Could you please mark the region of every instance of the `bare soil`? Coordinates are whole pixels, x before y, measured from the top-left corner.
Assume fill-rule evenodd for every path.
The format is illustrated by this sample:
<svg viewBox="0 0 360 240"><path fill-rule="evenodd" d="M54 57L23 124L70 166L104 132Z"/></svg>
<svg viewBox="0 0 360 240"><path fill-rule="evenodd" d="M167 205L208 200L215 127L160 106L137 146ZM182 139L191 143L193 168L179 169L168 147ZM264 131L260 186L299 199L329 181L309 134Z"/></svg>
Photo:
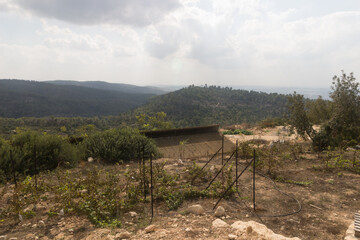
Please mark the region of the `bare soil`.
<svg viewBox="0 0 360 240"><path fill-rule="evenodd" d="M336 239L343 239L347 229L353 220L354 213L360 209L360 175L349 171L335 169L329 170L324 168L323 162L317 155L306 151L296 160L292 159L284 160L276 173L283 179L293 183L276 182L277 188L287 195L281 193L275 189L273 180L256 174L256 212L252 208L252 182L253 174L251 169L246 170L239 180L239 194L227 199L223 199L220 203L226 210L226 216L222 219L229 224L239 220L244 221L253 220L264 224L276 233L289 237L298 237L302 239L318 239L323 240ZM186 200L177 211L168 211L164 202L155 202L155 216L151 223L157 225L157 230L152 233L145 233L144 228L150 224L150 205L145 206L146 217L142 219L125 215L123 221L123 229L114 228L104 229L96 228L84 215L68 214L51 217L48 213L51 208L51 192L47 200L37 207L35 216L20 221L16 215L5 219L0 219L0 235L6 235L8 239L14 237L21 239L104 239L125 229L131 233L131 239L229 239L228 235L232 233L231 228L215 229L211 227L212 221L216 219L213 208L218 199L211 199L205 198ZM180 181L184 181L186 173L186 167L192 164L191 160L183 159L183 165L178 163L178 159L157 159L156 162L165 162L165 170L181 174ZM0 201L0 207L6 207L12 197L12 185L0 186L0 193L4 193ZM201 204L205 210L205 214L200 216L186 214L187 207L194 204ZM95 165L99 168L105 168L110 171L124 171L125 167L137 168L138 163L132 163L127 166L123 165L118 167ZM82 169L89 167L92 163L85 163L72 171L81 177ZM214 166L213 174L222 165L219 158L208 166ZM244 159L239 162L239 172L244 168L249 160ZM197 164L202 165L206 163L208 158L196 159ZM205 188L208 183L196 183L201 188ZM236 239L253 239L244 235ZM301 211L297 213L299 206L295 199L301 203ZM280 217L265 217L271 215L287 215Z"/></svg>

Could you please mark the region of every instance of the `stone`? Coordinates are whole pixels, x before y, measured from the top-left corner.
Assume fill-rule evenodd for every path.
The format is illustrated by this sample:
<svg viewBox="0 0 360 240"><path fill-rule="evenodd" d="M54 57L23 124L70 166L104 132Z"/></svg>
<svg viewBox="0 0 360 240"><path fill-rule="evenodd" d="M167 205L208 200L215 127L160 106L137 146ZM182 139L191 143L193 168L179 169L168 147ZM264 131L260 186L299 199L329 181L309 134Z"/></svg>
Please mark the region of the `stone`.
<svg viewBox="0 0 360 240"><path fill-rule="evenodd" d="M300 239L296 237L292 238L288 238L283 236L279 234L275 234L272 230L268 229L265 225L258 223L254 221L242 222L244 221L236 221L230 226L237 232L234 232L238 235L245 233L252 236L257 236L257 239L261 239L263 238L269 240L300 240Z"/></svg>
<svg viewBox="0 0 360 240"><path fill-rule="evenodd" d="M179 160L178 158L177 163L179 166L183 166L184 164L182 160L180 158Z"/></svg>
<svg viewBox="0 0 360 240"><path fill-rule="evenodd" d="M42 227L45 226L45 222L42 220L40 220L38 224L38 225Z"/></svg>
<svg viewBox="0 0 360 240"><path fill-rule="evenodd" d="M19 213L18 215L20 223L21 222L23 221L23 218L21 214Z"/></svg>
<svg viewBox="0 0 360 240"><path fill-rule="evenodd" d="M129 213L131 217L136 217L138 214L136 212L132 211L130 212Z"/></svg>
<svg viewBox="0 0 360 240"><path fill-rule="evenodd" d="M26 235L25 238L26 239L35 239L36 238L35 234L31 233L30 233Z"/></svg>
<svg viewBox="0 0 360 240"><path fill-rule="evenodd" d="M188 206L187 212L190 213L198 215L200 215L204 214L205 211L204 210L202 206L200 205L193 205L189 207Z"/></svg>
<svg viewBox="0 0 360 240"><path fill-rule="evenodd" d="M214 216L219 218L225 216L225 209L221 206L219 206L216 210Z"/></svg>
<svg viewBox="0 0 360 240"><path fill-rule="evenodd" d="M62 216L60 217L64 216L64 209L61 209L59 212L59 216Z"/></svg>
<svg viewBox="0 0 360 240"><path fill-rule="evenodd" d="M115 236L111 235L107 235L104 239L105 240L115 240Z"/></svg>
<svg viewBox="0 0 360 240"><path fill-rule="evenodd" d="M87 189L83 189L79 191L79 193L84 194L88 192L88 190Z"/></svg>
<svg viewBox="0 0 360 240"><path fill-rule="evenodd" d="M129 239L131 237L131 233L130 233L126 231L120 233L117 233L115 236L115 240L125 239Z"/></svg>
<svg viewBox="0 0 360 240"><path fill-rule="evenodd" d="M217 219L212 222L212 227L215 228L221 228L229 226L227 223L220 219Z"/></svg>
<svg viewBox="0 0 360 240"><path fill-rule="evenodd" d="M7 236L5 235L1 235L0 238L0 240L6 240L7 238Z"/></svg>
<svg viewBox="0 0 360 240"><path fill-rule="evenodd" d="M237 237L237 235L231 234L229 234L228 237L229 240L235 240Z"/></svg>
<svg viewBox="0 0 360 240"><path fill-rule="evenodd" d="M17 240L19 238L15 237L13 237L8 240Z"/></svg>
<svg viewBox="0 0 360 240"><path fill-rule="evenodd" d="M88 162L91 163L95 160L91 157L88 157Z"/></svg>
<svg viewBox="0 0 360 240"><path fill-rule="evenodd" d="M35 210L36 208L34 204L30 204L27 208L24 209L24 212L30 212Z"/></svg>
<svg viewBox="0 0 360 240"><path fill-rule="evenodd" d="M150 233L155 231L156 227L156 225L150 225L146 227L145 230L146 233Z"/></svg>

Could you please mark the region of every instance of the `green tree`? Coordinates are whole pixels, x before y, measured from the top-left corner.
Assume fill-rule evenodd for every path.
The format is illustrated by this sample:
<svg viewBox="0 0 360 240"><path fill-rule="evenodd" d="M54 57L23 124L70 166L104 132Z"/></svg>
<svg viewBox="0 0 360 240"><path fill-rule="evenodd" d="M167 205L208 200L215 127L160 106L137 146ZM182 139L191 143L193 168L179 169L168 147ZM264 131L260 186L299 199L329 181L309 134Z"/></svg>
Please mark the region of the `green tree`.
<svg viewBox="0 0 360 240"><path fill-rule="evenodd" d="M295 128L297 132L301 137L305 139L308 137L312 140L313 140L316 134L316 132L313 128L308 117L305 106L305 100L304 96L295 92L293 94L288 97L289 122L292 128Z"/></svg>
<svg viewBox="0 0 360 240"><path fill-rule="evenodd" d="M306 104L306 109L308 109L307 113L309 120L311 124L321 124L325 123L330 120L332 112L332 104L329 100L325 100L320 96L314 101L308 101Z"/></svg>
<svg viewBox="0 0 360 240"><path fill-rule="evenodd" d="M340 77L336 76L333 77L332 88L332 92L329 94L333 102L333 106L331 118L329 124L331 131L332 137L336 138L340 144L344 141L348 142L351 141L359 142L360 128L360 95L359 84L356 80L352 73L346 75L343 70Z"/></svg>
<svg viewBox="0 0 360 240"><path fill-rule="evenodd" d="M141 115L136 116L140 129L145 130L151 130L164 129L168 129L172 127L173 125L171 121L166 121L166 116L168 115L164 112L157 112L154 116L150 116L144 113L139 114Z"/></svg>

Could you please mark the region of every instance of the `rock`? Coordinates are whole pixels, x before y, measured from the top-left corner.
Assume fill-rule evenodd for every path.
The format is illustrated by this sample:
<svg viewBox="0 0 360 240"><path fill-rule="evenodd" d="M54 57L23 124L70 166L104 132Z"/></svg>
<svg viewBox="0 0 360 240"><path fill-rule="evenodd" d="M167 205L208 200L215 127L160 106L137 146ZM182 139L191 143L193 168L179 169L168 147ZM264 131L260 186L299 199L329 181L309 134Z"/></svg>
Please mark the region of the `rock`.
<svg viewBox="0 0 360 240"><path fill-rule="evenodd" d="M193 205L189 207L188 206L187 212L192 213L197 215L201 215L204 214L205 211L204 210L202 206L200 205Z"/></svg>
<svg viewBox="0 0 360 240"><path fill-rule="evenodd" d="M17 240L19 238L15 237L13 237L8 240Z"/></svg>
<svg viewBox="0 0 360 240"><path fill-rule="evenodd" d="M117 233L115 236L115 240L125 239L129 239L131 237L131 233L130 233L126 231L120 233Z"/></svg>
<svg viewBox="0 0 360 240"><path fill-rule="evenodd" d="M225 209L221 206L219 206L216 210L214 216L216 217L220 217L218 218L225 216Z"/></svg>
<svg viewBox="0 0 360 240"><path fill-rule="evenodd" d="M88 162L91 163L95 160L91 157L88 157Z"/></svg>
<svg viewBox="0 0 360 240"><path fill-rule="evenodd" d="M129 213L131 217L136 217L138 214L136 212L132 211L130 212Z"/></svg>
<svg viewBox="0 0 360 240"><path fill-rule="evenodd" d="M235 240L237 237L237 235L231 234L229 234L228 237L229 240Z"/></svg>
<svg viewBox="0 0 360 240"><path fill-rule="evenodd" d="M35 239L36 238L35 234L31 233L30 233L26 235L25 238L26 239Z"/></svg>
<svg viewBox="0 0 360 240"><path fill-rule="evenodd" d="M188 232L192 231L192 229L190 228L186 228L185 231Z"/></svg>
<svg viewBox="0 0 360 240"><path fill-rule="evenodd" d="M244 233L248 234L246 235L256 236L258 240L259 239L274 240L300 240L300 239L296 237L292 238L288 238L283 236L279 234L275 234L272 230L268 229L265 225L258 223L254 221L245 222L241 221L237 221L232 224L231 227L236 230L235 234L240 235Z"/></svg>
<svg viewBox="0 0 360 240"><path fill-rule="evenodd" d="M20 223L21 222L23 221L23 218L21 214L19 213L18 215Z"/></svg>
<svg viewBox="0 0 360 240"><path fill-rule="evenodd" d="M0 240L6 240L7 238L7 236L5 235L1 235L0 238Z"/></svg>
<svg viewBox="0 0 360 240"><path fill-rule="evenodd" d="M36 228L37 226L37 224L33 224L32 227L32 228Z"/></svg>
<svg viewBox="0 0 360 240"><path fill-rule="evenodd" d="M59 216L64 216L64 209L61 209L59 212Z"/></svg>
<svg viewBox="0 0 360 240"><path fill-rule="evenodd" d="M146 227L145 230L146 233L150 233L155 231L156 227L156 225L150 225Z"/></svg>
<svg viewBox="0 0 360 240"><path fill-rule="evenodd" d="M88 190L87 189L83 189L79 191L79 193L84 194L88 192Z"/></svg>
<svg viewBox="0 0 360 240"><path fill-rule="evenodd" d="M182 160L180 158L179 160L178 158L177 163L179 166L183 166L184 164Z"/></svg>
<svg viewBox="0 0 360 240"><path fill-rule="evenodd" d="M40 220L38 224L38 225L42 227L45 226L45 222L42 220Z"/></svg>
<svg viewBox="0 0 360 240"><path fill-rule="evenodd" d="M212 222L212 227L215 228L221 228L229 226L227 223L220 219L217 219Z"/></svg>
<svg viewBox="0 0 360 240"><path fill-rule="evenodd" d="M35 208L34 204L30 204L27 208L24 209L24 212L30 212L35 210Z"/></svg>
<svg viewBox="0 0 360 240"><path fill-rule="evenodd" d="M345 234L345 236L344 240L355 240L359 238L355 237L355 235L354 222L352 222L352 223L347 230Z"/></svg>

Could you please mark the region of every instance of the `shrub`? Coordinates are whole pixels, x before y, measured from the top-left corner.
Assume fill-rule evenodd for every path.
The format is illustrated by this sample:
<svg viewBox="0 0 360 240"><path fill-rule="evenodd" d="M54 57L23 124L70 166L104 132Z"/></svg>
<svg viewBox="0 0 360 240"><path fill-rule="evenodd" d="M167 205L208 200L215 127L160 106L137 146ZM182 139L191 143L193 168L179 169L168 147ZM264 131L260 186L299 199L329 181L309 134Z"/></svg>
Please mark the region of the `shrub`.
<svg viewBox="0 0 360 240"><path fill-rule="evenodd" d="M53 170L60 165L70 167L74 167L77 163L80 155L76 148L59 136L55 135L49 135L45 133L40 133L32 131L22 131L17 134L12 136L9 141L0 140L0 169L7 174L5 179L10 180L10 173L13 173L13 166L16 174L27 174L32 175L42 171ZM13 163L10 161L12 156Z"/></svg>
<svg viewBox="0 0 360 240"><path fill-rule="evenodd" d="M101 132L98 132L88 137L85 141L86 155L89 156L102 159L103 160L110 163L114 163L133 160L133 159L142 157L142 149L144 146L145 153L145 157L149 157L151 154L158 155L158 152L154 141L148 138L141 134L138 130L129 128L122 129L112 129Z"/></svg>

